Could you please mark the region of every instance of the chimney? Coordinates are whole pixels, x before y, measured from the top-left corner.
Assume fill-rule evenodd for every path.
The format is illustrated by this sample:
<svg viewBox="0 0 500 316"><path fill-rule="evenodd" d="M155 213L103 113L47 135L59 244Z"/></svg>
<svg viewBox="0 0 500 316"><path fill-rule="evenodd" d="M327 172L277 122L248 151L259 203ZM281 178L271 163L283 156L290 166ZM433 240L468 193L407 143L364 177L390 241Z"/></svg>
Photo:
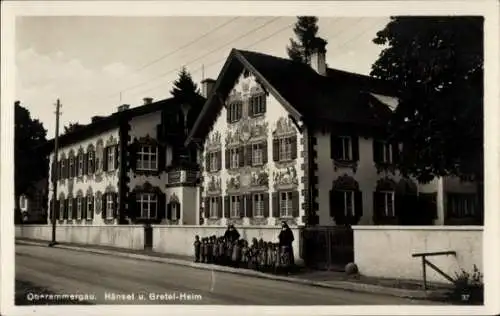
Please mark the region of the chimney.
<svg viewBox="0 0 500 316"><path fill-rule="evenodd" d="M327 67L326 62L326 46L327 42L321 38L314 38L312 45L312 49L310 59L310 64L311 68L315 70L319 74L325 76Z"/></svg>
<svg viewBox="0 0 500 316"><path fill-rule="evenodd" d="M208 78L201 81L202 89L202 95L204 98L208 98L210 94L211 93L216 81L214 79Z"/></svg>
<svg viewBox="0 0 500 316"><path fill-rule="evenodd" d="M148 105L153 103L153 98L149 97L144 97L146 98L143 98L144 105Z"/></svg>
<svg viewBox="0 0 500 316"><path fill-rule="evenodd" d="M124 104L118 107L118 112L121 112L129 109L130 105L126 104Z"/></svg>

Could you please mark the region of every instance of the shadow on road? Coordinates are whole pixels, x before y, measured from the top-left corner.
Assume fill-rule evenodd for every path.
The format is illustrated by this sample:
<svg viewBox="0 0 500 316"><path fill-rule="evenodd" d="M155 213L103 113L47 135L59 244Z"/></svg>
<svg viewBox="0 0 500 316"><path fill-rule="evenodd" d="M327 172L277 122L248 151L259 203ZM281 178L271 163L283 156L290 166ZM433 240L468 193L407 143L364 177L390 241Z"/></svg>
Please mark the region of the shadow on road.
<svg viewBox="0 0 500 316"><path fill-rule="evenodd" d="M58 297L56 293L50 291L44 288L27 281L15 279L15 305L69 305L67 304L76 305L92 305L92 303L63 297ZM56 298L49 296L54 294ZM48 295L48 298L43 297Z"/></svg>

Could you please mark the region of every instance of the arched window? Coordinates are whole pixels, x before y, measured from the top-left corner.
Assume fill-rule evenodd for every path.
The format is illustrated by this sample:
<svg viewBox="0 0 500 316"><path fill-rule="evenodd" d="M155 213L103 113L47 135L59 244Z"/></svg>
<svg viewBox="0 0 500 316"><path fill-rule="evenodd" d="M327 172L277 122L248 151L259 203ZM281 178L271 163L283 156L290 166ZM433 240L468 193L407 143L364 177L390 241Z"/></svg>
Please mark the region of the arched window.
<svg viewBox="0 0 500 316"><path fill-rule="evenodd" d="M181 217L180 210L181 206L178 197L174 193L170 198L169 202L167 206L167 218L168 220L175 221L180 220L180 215Z"/></svg>
<svg viewBox="0 0 500 316"><path fill-rule="evenodd" d="M88 175L92 175L95 171L95 150L93 144L91 144L87 147L86 164L87 168L86 169L87 172L85 173Z"/></svg>
<svg viewBox="0 0 500 316"><path fill-rule="evenodd" d="M93 189L89 187L88 191L87 189L86 199L86 203L85 207L86 213L86 219L88 220L92 220L94 216L94 198L92 190Z"/></svg>
<svg viewBox="0 0 500 316"><path fill-rule="evenodd" d="M330 192L330 214L337 224L342 225L352 225L357 224L363 213L362 193L359 189L359 184L351 176L343 175L333 182L332 189Z"/></svg>
<svg viewBox="0 0 500 316"><path fill-rule="evenodd" d="M85 206L83 194L81 190L79 190L77 194L76 201L76 214L75 218L78 220L82 220L84 217L84 208Z"/></svg>

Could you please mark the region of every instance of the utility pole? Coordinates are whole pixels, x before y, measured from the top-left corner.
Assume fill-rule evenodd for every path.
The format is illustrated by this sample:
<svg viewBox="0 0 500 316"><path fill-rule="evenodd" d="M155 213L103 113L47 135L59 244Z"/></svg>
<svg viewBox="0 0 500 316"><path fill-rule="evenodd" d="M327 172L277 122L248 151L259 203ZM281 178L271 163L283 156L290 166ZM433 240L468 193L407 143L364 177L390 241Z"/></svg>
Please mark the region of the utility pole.
<svg viewBox="0 0 500 316"><path fill-rule="evenodd" d="M59 129L60 109L61 105L59 99L57 99L56 106L56 122L54 144L54 153L53 164L54 172L50 174L52 174L53 189L52 200L53 200L52 207L52 240L48 247L50 247L57 245L56 238L56 211L57 189L57 175L60 172L58 164L58 149L59 144L58 143Z"/></svg>

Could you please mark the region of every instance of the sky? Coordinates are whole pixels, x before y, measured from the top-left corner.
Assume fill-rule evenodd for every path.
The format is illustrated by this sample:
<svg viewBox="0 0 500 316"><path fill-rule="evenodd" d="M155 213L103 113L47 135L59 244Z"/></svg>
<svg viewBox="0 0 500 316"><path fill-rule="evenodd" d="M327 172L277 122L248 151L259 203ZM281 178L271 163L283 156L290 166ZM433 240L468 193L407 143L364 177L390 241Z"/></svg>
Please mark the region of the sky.
<svg viewBox="0 0 500 316"><path fill-rule="evenodd" d="M16 67L17 71L15 96L30 112L32 117L39 119L47 130L47 138L53 138L55 134L55 104L58 97L61 102L60 133L69 122L89 123L93 115L110 115L122 104L128 104L132 107L141 106L143 97L151 97L157 100L170 97L170 91L181 67L185 65L197 84L204 78L216 79L226 59L232 48L256 51L280 57L287 57L286 48L293 33L294 17L264 17L254 16L232 17L119 17L77 16L67 17L31 16L16 18ZM328 41L327 50L327 63L329 67L368 75L372 64L378 57L382 48L371 41L390 19L379 17L362 18L358 17L319 17L319 35Z"/></svg>

